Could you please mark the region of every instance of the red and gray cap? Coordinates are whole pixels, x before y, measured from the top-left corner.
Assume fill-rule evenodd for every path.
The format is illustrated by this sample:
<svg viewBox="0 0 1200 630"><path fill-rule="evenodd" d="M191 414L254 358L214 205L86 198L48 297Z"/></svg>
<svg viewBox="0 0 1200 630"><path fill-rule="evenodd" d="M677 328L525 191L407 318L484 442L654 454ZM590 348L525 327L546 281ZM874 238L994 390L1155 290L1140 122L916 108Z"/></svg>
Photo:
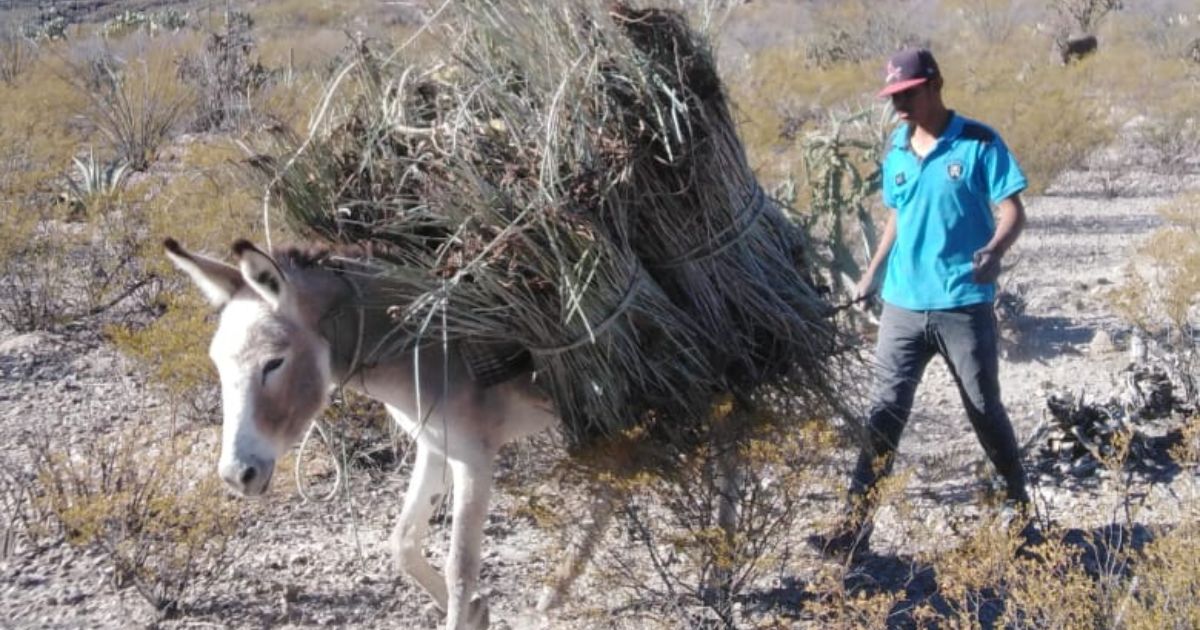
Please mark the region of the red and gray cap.
<svg viewBox="0 0 1200 630"><path fill-rule="evenodd" d="M878 94L882 98L908 89L924 83L940 74L938 66L931 52L926 49L907 49L897 53L890 58L886 67L885 86Z"/></svg>

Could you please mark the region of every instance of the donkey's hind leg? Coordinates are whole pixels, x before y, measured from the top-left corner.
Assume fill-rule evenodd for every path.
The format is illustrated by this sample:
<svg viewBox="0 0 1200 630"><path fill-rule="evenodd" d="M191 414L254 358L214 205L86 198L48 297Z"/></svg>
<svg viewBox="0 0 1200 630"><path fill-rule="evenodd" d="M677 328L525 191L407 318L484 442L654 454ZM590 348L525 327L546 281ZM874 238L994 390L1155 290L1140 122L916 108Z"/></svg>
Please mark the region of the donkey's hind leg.
<svg viewBox="0 0 1200 630"><path fill-rule="evenodd" d="M445 581L426 559L423 553L423 544L429 528L429 520L447 488L447 473L445 456L417 442L417 453L401 514L392 536L392 542L397 561L402 570L418 582L421 587L433 598L438 609L445 612L447 608L447 591Z"/></svg>

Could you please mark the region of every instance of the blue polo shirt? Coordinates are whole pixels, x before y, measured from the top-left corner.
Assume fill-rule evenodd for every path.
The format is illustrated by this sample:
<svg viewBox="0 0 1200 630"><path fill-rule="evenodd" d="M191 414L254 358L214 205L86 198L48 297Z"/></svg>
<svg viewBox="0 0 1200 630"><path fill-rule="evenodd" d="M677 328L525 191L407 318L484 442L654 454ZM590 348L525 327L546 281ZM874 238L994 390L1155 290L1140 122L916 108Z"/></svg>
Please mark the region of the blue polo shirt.
<svg viewBox="0 0 1200 630"><path fill-rule="evenodd" d="M902 124L893 132L883 166L883 203L897 213L897 234L887 262L881 297L887 302L911 310L938 310L994 301L994 284L979 285L972 281L972 254L987 244L995 232L995 222L991 206L1027 188L1026 178L998 134L985 125L952 112L946 128L926 157L920 158L910 149L908 124Z"/></svg>

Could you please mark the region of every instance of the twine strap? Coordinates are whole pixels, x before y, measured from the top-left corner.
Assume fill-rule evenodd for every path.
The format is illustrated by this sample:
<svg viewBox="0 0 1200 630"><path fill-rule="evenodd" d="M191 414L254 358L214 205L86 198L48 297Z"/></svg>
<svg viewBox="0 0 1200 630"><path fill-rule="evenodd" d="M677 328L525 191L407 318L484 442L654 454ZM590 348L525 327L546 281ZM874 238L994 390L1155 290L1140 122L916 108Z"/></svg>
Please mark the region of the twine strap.
<svg viewBox="0 0 1200 630"><path fill-rule="evenodd" d="M749 217L739 226L735 224L724 229L711 241L705 242L674 258L663 261L651 263L647 266L657 269L667 269L704 261L717 256L744 239L762 216L768 206L765 194L761 187L756 185L750 196L744 204L739 213L748 213Z"/></svg>
<svg viewBox="0 0 1200 630"><path fill-rule="evenodd" d="M595 338L599 337L609 328L631 307L643 280L641 271L636 269L622 299L614 309L612 313L597 326L577 339L564 345L544 347L528 347L531 353L541 356L551 356L558 355L594 342Z"/></svg>

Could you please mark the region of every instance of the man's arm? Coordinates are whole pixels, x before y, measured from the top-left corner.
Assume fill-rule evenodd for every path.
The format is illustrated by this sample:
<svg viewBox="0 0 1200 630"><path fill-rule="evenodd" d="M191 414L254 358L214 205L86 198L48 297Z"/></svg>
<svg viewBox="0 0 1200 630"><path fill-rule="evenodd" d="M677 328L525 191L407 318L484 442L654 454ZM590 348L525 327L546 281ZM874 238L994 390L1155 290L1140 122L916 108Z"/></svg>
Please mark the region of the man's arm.
<svg viewBox="0 0 1200 630"><path fill-rule="evenodd" d="M1026 222L1025 208L1018 194L1014 194L998 203L998 219L995 233L987 245L973 254L973 281L978 284L989 284L995 281L1000 274L1002 257L1015 242L1023 230Z"/></svg>
<svg viewBox="0 0 1200 630"><path fill-rule="evenodd" d="M862 299L874 293L877 289L879 274L879 269L885 264L896 237L896 211L889 209L888 220L876 250L866 270L854 288L854 300Z"/></svg>

